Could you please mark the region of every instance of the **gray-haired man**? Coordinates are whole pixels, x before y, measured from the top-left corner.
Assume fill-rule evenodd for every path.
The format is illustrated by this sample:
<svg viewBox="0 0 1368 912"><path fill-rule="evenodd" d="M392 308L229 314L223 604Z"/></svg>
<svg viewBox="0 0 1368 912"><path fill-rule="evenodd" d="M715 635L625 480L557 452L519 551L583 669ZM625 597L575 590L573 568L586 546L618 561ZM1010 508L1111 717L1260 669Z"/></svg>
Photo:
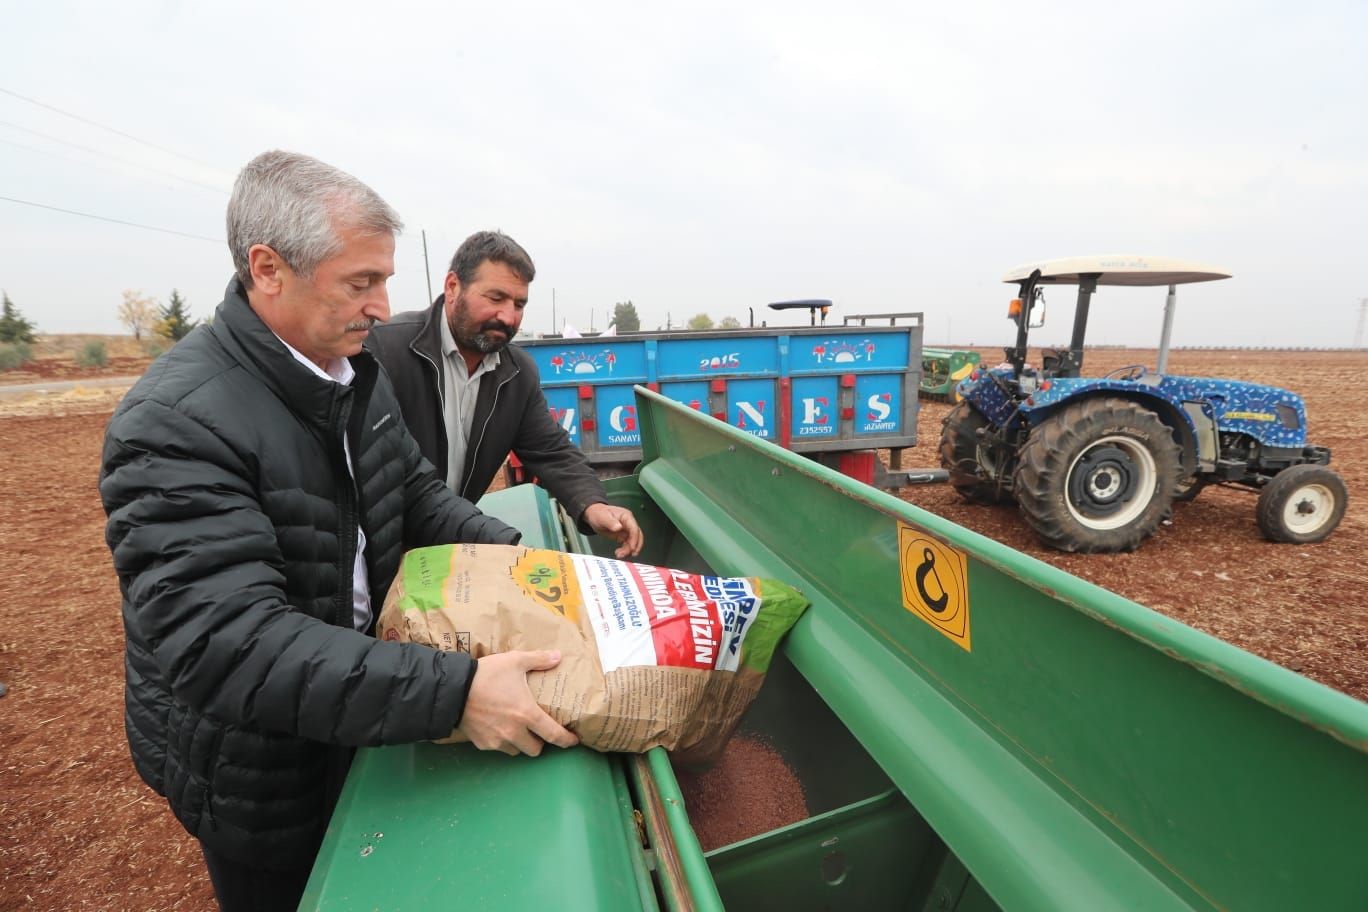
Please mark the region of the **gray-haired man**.
<svg viewBox="0 0 1368 912"><path fill-rule="evenodd" d="M126 729L136 769L201 843L222 909L295 909L356 746L433 739L459 728L479 748L538 754L544 742L570 747L576 738L539 709L525 684L526 671L554 667L558 653L511 652L479 660L415 645L379 642L371 634L375 615L406 548L446 542L517 542L519 533L454 495L421 456L403 422L389 381L362 345L372 325L389 317L387 292L399 219L377 194L355 178L306 156L270 151L251 161L238 177L228 208L228 237L236 272L212 324L197 329L155 362L120 405L108 426L99 487L108 517L107 538L121 584L126 645Z"/></svg>

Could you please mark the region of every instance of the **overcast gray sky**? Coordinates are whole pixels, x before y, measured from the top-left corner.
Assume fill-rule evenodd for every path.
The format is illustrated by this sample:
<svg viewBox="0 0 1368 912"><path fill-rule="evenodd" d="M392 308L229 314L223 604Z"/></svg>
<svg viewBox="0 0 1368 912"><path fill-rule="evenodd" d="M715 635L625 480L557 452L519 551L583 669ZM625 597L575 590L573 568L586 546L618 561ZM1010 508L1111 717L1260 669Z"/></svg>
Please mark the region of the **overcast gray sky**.
<svg viewBox="0 0 1368 912"><path fill-rule="evenodd" d="M198 317L212 313L232 270L223 238L223 211L236 170L269 147L304 151L349 171L376 188L405 218L390 295L396 312L428 302L420 230L426 230L435 289L458 242L475 229L499 227L528 247L538 265L525 330L551 331L553 288L558 317L601 329L615 301L633 300L648 330L701 312L748 321L747 308L792 297L832 297L841 313L922 310L929 342L1009 343L1007 268L1030 260L1110 252L1173 256L1224 266L1234 279L1180 289L1174 344L1349 345L1368 285L1368 7L1364 2L950 3L691 2L675 11L644 3L84 3L8 4L0 81L0 196L197 236L181 237L0 200L0 285L42 332L120 332L115 311L125 288L165 298L177 287ZM1154 346L1158 337L1164 290L1109 290L1094 303L1090 342ZM1070 296L1052 293L1049 325L1038 341L1067 340Z"/></svg>

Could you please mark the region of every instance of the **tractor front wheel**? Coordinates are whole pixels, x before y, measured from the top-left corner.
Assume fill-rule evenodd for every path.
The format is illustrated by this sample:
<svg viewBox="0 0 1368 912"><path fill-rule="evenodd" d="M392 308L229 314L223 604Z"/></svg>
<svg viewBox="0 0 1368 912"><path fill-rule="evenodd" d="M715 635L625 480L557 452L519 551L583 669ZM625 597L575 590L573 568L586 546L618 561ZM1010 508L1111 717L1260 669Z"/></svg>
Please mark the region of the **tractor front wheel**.
<svg viewBox="0 0 1368 912"><path fill-rule="evenodd" d="M1319 542L1329 536L1340 523L1347 505L1347 488L1338 474L1323 465L1302 464L1290 467L1277 474L1261 491L1256 508L1257 521L1264 536L1274 542L1305 543Z"/></svg>
<svg viewBox="0 0 1368 912"><path fill-rule="evenodd" d="M1047 544L1063 551L1112 552L1133 550L1170 515L1180 465L1180 451L1170 429L1151 411L1121 398L1103 398L1083 401L1067 407L1034 428L1022 450L1013 482L1017 500L1029 523Z"/></svg>
<svg viewBox="0 0 1368 912"><path fill-rule="evenodd" d="M989 505L1010 502L1011 496L1001 482L1008 474L1001 464L1010 457L1003 449L980 439L979 430L988 428L989 421L967 401L960 401L947 415L943 421L939 453L942 466L949 471L951 484L960 496L972 503Z"/></svg>

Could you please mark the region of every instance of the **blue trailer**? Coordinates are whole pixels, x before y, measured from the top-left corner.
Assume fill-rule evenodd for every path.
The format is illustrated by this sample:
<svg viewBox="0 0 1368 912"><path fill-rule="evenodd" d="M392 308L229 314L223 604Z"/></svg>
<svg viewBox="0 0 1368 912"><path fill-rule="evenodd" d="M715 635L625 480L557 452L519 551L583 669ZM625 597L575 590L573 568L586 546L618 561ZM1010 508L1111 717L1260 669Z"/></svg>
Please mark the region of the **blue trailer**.
<svg viewBox="0 0 1368 912"><path fill-rule="evenodd" d="M551 413L594 465L609 475L612 469L628 469L641 460L641 438L633 387L638 384L755 436L808 456L867 483L890 487L945 478L942 472L907 473L900 469L901 450L916 445L923 326L920 313L908 323L896 326L789 327L623 334L615 336L519 340L536 362ZM892 472L873 455L877 448L890 448Z"/></svg>

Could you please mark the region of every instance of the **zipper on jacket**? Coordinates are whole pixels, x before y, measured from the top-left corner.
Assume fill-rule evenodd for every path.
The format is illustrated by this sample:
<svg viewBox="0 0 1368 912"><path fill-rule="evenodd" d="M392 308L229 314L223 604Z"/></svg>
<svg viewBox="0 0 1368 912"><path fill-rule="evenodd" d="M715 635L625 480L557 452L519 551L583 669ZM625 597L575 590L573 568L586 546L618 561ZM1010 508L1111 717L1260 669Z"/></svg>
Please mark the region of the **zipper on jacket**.
<svg viewBox="0 0 1368 912"><path fill-rule="evenodd" d="M502 387L520 374L520 368L514 365L514 371L500 382L496 388L491 407L481 426L479 435L474 447L467 455L466 462L473 467L478 456L480 446L483 441L487 427L494 413ZM462 486L460 496L465 499L471 475L466 473ZM464 475L464 465L462 471Z"/></svg>
<svg viewBox="0 0 1368 912"><path fill-rule="evenodd" d="M359 492L352 466L348 463L345 441L349 409L344 398L334 393L328 429L331 435L340 426L342 440L328 439L328 446L335 473L340 470L345 481L337 486L340 495L338 503L341 523L338 531L340 543L349 540L343 536L350 530L351 548L339 547L338 562L338 591L335 597L338 626L354 630L354 608L355 564L357 552L359 520L358 510Z"/></svg>
<svg viewBox="0 0 1368 912"><path fill-rule="evenodd" d="M420 357L431 366L435 380L435 387L439 404L441 419L437 424L441 437L441 450L447 451L446 456L446 463L450 463L449 442L445 428L445 398L441 367L430 357L418 348L417 343L421 335L408 345L410 350ZM445 483L445 477L441 480ZM448 473L450 468L448 464Z"/></svg>

